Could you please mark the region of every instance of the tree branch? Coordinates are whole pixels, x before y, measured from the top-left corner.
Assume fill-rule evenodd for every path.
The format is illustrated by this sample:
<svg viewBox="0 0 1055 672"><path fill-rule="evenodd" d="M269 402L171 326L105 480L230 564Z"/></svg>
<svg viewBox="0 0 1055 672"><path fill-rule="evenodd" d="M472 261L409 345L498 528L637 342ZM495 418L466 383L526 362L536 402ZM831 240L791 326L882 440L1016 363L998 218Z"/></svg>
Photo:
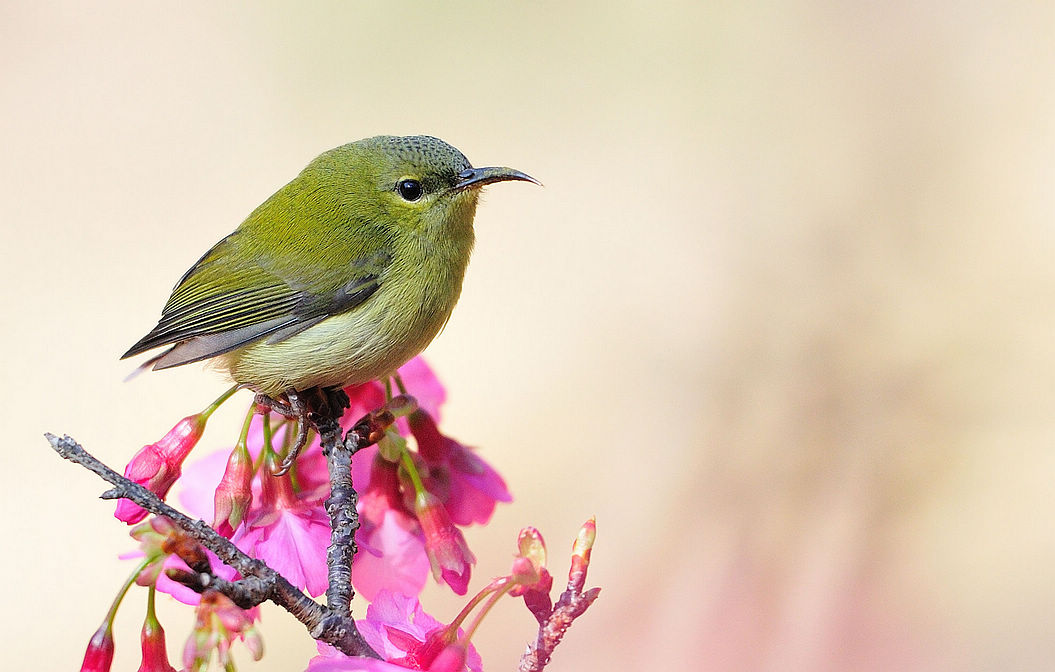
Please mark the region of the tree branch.
<svg viewBox="0 0 1055 672"><path fill-rule="evenodd" d="M539 672L547 666L555 649L574 620L583 614L599 595L600 591L597 587L583 591L586 579L592 545L593 523L592 518L580 533L573 550L572 566L569 572L567 587L547 617L539 619L539 630L535 641L529 644L518 665L517 672ZM542 615L538 605L529 605L536 617Z"/></svg>
<svg viewBox="0 0 1055 672"><path fill-rule="evenodd" d="M215 554L222 561L244 576L259 579L260 583L246 584L233 589L239 582L216 582L215 576L209 579L210 587L223 592L222 588L232 589L233 595L224 593L233 600L256 600L265 589L266 597L289 612L306 627L314 638L328 643L347 655L381 658L365 641L358 631L352 618L346 613L339 614L311 599L280 574L261 561L250 557L200 519L194 520L166 503L149 489L130 480L110 468L89 453L70 436L58 437L49 433L45 435L52 447L61 457L84 467L115 487L103 494L104 499L128 499L155 515L166 517L177 527ZM255 592L251 596L246 593L250 584Z"/></svg>

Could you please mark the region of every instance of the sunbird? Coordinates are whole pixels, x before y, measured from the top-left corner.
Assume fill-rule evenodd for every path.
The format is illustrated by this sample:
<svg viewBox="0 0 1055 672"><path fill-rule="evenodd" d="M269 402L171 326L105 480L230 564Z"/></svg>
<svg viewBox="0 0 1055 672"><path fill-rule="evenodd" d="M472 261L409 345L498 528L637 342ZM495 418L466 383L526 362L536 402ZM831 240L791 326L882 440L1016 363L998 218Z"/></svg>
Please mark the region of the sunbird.
<svg viewBox="0 0 1055 672"><path fill-rule="evenodd" d="M459 297L474 240L473 222L481 187L497 182L515 180L540 183L529 175L507 167L474 167L458 149L432 136L376 136L347 144L322 153L292 180L254 210L237 229L214 245L178 281L156 326L123 355L122 359L162 346L172 346L143 365L159 370L210 358L237 383L273 399L315 388L337 388L384 378L423 350L445 325Z"/></svg>

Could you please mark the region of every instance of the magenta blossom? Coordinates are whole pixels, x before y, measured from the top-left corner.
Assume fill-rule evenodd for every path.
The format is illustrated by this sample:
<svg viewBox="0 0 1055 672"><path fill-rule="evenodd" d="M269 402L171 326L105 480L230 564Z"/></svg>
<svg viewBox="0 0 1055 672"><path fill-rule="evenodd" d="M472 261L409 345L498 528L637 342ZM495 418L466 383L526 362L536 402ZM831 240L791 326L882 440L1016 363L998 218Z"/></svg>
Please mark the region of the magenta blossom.
<svg viewBox="0 0 1055 672"><path fill-rule="evenodd" d="M385 662L346 656L327 645L319 643L320 655L311 660L306 672L393 672L406 669L427 670L450 645L446 640L456 638L461 632L452 637L446 632L450 629L425 612L416 598L382 590L367 608L366 618L356 622L361 633L369 645L381 655ZM473 672L482 672L482 662L474 647L469 645L465 651L466 659L465 665Z"/></svg>
<svg viewBox="0 0 1055 672"><path fill-rule="evenodd" d="M213 527L222 535L230 538L241 523L252 500L253 461L245 446L239 445L234 448L229 456L224 474L215 490Z"/></svg>
<svg viewBox="0 0 1055 672"><path fill-rule="evenodd" d="M202 436L208 416L205 412L184 418L163 437L155 443L143 446L127 465L124 473L125 477L149 489L163 499L173 484L180 476L183 462L191 450ZM148 515L146 511L126 498L118 502L114 517L129 524L138 523Z"/></svg>
<svg viewBox="0 0 1055 672"><path fill-rule="evenodd" d="M357 591L370 601L383 589L417 596L424 587L430 566L417 520L403 513L391 509L381 513L378 519L363 522L355 537L360 548L352 567L352 582Z"/></svg>
<svg viewBox="0 0 1055 672"><path fill-rule="evenodd" d="M330 522L320 502L317 498L295 495L290 475L278 476L264 473L258 505L254 507L244 527L240 528L231 539L237 546L250 555L263 561L298 587L306 589L310 595L317 596L325 592L328 584L326 555L330 540ZM272 472L274 468L274 461L270 460L265 463L264 472Z"/></svg>
<svg viewBox="0 0 1055 672"><path fill-rule="evenodd" d="M403 508L396 465L381 458L376 447L359 452L373 454L369 477L363 480L368 484L362 489L358 504L360 526L355 535L360 548L352 567L352 580L354 587L370 601L382 589L415 596L423 589L429 569L424 542L417 519Z"/></svg>
<svg viewBox="0 0 1055 672"><path fill-rule="evenodd" d="M461 532L452 522L444 506L437 497L426 491L422 491L415 497L415 511L425 537L425 546L433 574L437 581L446 582L456 594L462 595L466 593L471 571L471 565L475 563L475 558L469 549Z"/></svg>
<svg viewBox="0 0 1055 672"><path fill-rule="evenodd" d="M456 524L464 526L475 523L484 524L490 519L497 502L510 502L512 498L504 481L493 468L471 450L454 440L440 433L435 420L425 411L419 410L410 415L409 424L418 446L419 453L427 466L426 487L442 500L451 518Z"/></svg>
<svg viewBox="0 0 1055 672"><path fill-rule="evenodd" d="M326 550L330 542L329 520L320 499L328 493L313 485L308 491L294 492L291 475L274 477L266 464L251 480L252 503L244 518L244 523L233 530L228 524L221 530L243 551L253 557L263 560L297 586L317 597L327 588ZM214 490L220 482L227 459L223 451L189 464L180 499L190 513L207 520L214 517ZM312 472L321 462L321 471L325 473L325 462L317 443L298 459L296 475ZM172 594L182 601L192 603L193 597L177 584L159 581L159 589ZM250 453L260 453L260 445L250 443ZM214 572L221 568L228 570L226 566L214 563Z"/></svg>
<svg viewBox="0 0 1055 672"><path fill-rule="evenodd" d="M399 369L399 373L408 393L416 399L418 406L436 418L440 417L439 410L446 398L446 392L439 380L428 366L422 357L418 356L406 363ZM374 381L365 384L344 388L350 399L350 405L341 419L341 427L349 428L364 415L382 406L385 402L385 388L381 382ZM400 417L395 424L402 435L409 436L410 432L405 419Z"/></svg>
<svg viewBox="0 0 1055 672"><path fill-rule="evenodd" d="M260 661L263 654L263 645L261 637L254 624L256 608L249 610L244 610L238 607L227 597L215 591L207 590L203 595L196 611L196 620L194 628L184 647L183 656L183 664L187 670L197 670L206 668L214 650L216 650L219 666L224 669L231 669L232 663L230 655L231 644L239 638L245 644L254 660Z"/></svg>

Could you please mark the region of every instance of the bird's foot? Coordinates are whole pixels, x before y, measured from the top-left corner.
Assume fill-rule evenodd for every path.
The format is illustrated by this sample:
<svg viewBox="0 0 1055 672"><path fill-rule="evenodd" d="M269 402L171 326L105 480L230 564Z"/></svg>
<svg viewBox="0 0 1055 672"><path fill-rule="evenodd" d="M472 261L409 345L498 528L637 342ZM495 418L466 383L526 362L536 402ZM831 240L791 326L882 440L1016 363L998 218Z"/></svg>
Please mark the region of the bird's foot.
<svg viewBox="0 0 1055 672"><path fill-rule="evenodd" d="M314 426L320 435L324 449L332 442L326 440L331 437L340 437L339 419L349 404L349 399L341 388L322 389L318 387L299 392L290 388L282 395L287 399L285 403L264 394L258 394L255 401L260 406L297 421L297 436L293 445L273 475L282 476L289 472L307 441L310 426Z"/></svg>

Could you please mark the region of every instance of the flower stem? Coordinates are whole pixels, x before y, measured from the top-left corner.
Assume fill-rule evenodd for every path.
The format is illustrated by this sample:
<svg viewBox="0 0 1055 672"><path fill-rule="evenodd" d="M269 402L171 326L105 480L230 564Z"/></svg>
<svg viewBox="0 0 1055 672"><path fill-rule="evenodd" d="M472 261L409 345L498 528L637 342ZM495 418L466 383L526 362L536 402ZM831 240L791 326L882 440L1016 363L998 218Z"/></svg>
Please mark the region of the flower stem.
<svg viewBox="0 0 1055 672"><path fill-rule="evenodd" d="M235 448L236 450L247 451L248 434L250 429L253 418L256 412L256 405L251 405L247 413L238 439Z"/></svg>
<svg viewBox="0 0 1055 672"><path fill-rule="evenodd" d="M407 389L399 373L397 372L392 376L401 394L408 395Z"/></svg>
<svg viewBox="0 0 1055 672"><path fill-rule="evenodd" d="M153 583L149 585L147 604L147 611L145 620L153 623L157 622L155 607L156 583Z"/></svg>
<svg viewBox="0 0 1055 672"><path fill-rule="evenodd" d="M271 412L262 414L262 428L264 445L263 446L263 450L270 454L274 453L273 444L273 432L271 424Z"/></svg>
<svg viewBox="0 0 1055 672"><path fill-rule="evenodd" d="M517 583L510 581L496 590L491 596L480 611L475 617L466 631L462 641L468 642L472 637L484 618L497 602L511 590Z"/></svg>
<svg viewBox="0 0 1055 672"><path fill-rule="evenodd" d="M416 467L411 457L409 449L404 444L401 454L401 458L403 465L409 476L415 490L415 495L420 495L424 494L425 490L423 483Z"/></svg>
<svg viewBox="0 0 1055 672"><path fill-rule="evenodd" d="M512 583L507 576L495 580L476 594L463 608L450 624L451 631L455 632L461 625L471 612L483 599L496 591L505 589L506 584Z"/></svg>
<svg viewBox="0 0 1055 672"><path fill-rule="evenodd" d="M133 571L126 580L119 591L114 600L107 615L107 622L112 623L118 609L128 591L139 575L153 560L149 558L145 558Z"/></svg>
<svg viewBox="0 0 1055 672"><path fill-rule="evenodd" d="M205 419L206 419L236 392L240 389L240 385L235 385L226 391L208 406L200 415Z"/></svg>

